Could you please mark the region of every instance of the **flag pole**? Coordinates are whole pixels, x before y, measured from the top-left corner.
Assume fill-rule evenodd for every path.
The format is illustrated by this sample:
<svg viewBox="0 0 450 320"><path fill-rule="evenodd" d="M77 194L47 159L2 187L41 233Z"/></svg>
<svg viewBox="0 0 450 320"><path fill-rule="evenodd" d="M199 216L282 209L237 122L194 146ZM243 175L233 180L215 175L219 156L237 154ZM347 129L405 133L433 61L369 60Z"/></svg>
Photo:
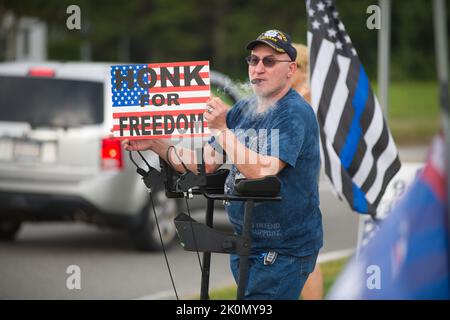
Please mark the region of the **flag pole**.
<svg viewBox="0 0 450 320"><path fill-rule="evenodd" d="M381 23L381 28L378 32L378 70L377 74L378 82L378 91L380 100L380 104L386 121L388 116L389 94L389 82L390 74L389 70L390 64L390 38L391 32L390 28L391 16L391 0L379 0Z"/></svg>
<svg viewBox="0 0 450 320"><path fill-rule="evenodd" d="M390 56L391 14L391 0L379 0L381 23L380 29L378 31L377 73L378 93L380 106L386 121L388 117L389 100ZM372 213L369 218L362 216L359 217L357 241L358 245L356 257L358 258L360 249L363 245L362 241L365 232L364 230L367 219L371 219L372 223L376 225L378 221L376 212L373 216Z"/></svg>
<svg viewBox="0 0 450 320"><path fill-rule="evenodd" d="M444 136L446 148L446 163L447 185L447 209L448 227L450 232L450 207L448 204L450 200L450 149L449 145L450 141L450 113L449 92L448 87L449 83L448 58L447 27L446 6L446 0L434 0L433 3L434 28L435 38L436 63L440 92L440 102L442 114L442 125L444 132ZM450 247L450 236L448 236L449 242L449 249ZM449 267L450 265L450 254L449 256Z"/></svg>

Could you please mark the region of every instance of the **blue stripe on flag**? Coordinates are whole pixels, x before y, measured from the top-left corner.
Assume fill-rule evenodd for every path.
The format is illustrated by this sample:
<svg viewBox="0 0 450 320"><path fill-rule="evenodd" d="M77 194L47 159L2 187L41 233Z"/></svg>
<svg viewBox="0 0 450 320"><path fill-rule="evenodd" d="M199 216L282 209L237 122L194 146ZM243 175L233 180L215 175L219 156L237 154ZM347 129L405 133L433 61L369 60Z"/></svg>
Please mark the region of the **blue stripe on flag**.
<svg viewBox="0 0 450 320"><path fill-rule="evenodd" d="M343 167L347 170L350 166L352 162L358 146L362 133L362 129L360 125L360 119L364 111L366 103L368 98L369 88L369 82L366 74L362 65L360 63L360 72L358 81L352 103L354 110L354 114L348 135L347 134L346 140L342 149L340 153L340 157Z"/></svg>
<svg viewBox="0 0 450 320"><path fill-rule="evenodd" d="M352 183L353 199L353 208L358 212L363 213L367 213L368 210L367 201L363 192L356 184Z"/></svg>

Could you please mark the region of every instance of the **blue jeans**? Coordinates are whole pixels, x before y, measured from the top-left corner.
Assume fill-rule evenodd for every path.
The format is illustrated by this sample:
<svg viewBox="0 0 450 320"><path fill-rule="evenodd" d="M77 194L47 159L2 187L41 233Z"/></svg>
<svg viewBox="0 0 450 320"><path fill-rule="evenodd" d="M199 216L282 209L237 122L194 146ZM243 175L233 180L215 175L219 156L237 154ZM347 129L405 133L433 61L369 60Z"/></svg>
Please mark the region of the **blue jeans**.
<svg viewBox="0 0 450 320"><path fill-rule="evenodd" d="M249 300L297 300L309 275L314 269L318 253L303 257L299 257L278 255L272 264L264 264L265 255L251 255L249 258L249 274L244 299ZM230 257L230 267L236 282L238 284L239 264L240 256L232 254Z"/></svg>

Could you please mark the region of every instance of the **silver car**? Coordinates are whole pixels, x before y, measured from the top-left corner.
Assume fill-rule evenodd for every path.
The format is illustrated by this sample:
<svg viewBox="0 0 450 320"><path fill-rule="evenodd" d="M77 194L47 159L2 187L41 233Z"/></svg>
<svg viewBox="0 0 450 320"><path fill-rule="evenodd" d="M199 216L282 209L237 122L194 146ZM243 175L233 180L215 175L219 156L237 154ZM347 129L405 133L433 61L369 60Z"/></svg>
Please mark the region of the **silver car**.
<svg viewBox="0 0 450 320"><path fill-rule="evenodd" d="M0 240L13 240L23 221L47 221L70 220L120 227L128 231L136 247L141 250L148 251L162 249L150 204L148 192L136 170L117 140L110 140L108 136L112 123L110 76L110 65L102 63L6 63L0 64ZM172 219L184 207L182 199L167 199L161 186L152 192L164 243L168 245L175 239L176 234ZM211 86L228 97L230 103L240 98L241 94L224 75L211 71ZM146 160L153 166L159 167L159 161L156 155L145 151Z"/></svg>

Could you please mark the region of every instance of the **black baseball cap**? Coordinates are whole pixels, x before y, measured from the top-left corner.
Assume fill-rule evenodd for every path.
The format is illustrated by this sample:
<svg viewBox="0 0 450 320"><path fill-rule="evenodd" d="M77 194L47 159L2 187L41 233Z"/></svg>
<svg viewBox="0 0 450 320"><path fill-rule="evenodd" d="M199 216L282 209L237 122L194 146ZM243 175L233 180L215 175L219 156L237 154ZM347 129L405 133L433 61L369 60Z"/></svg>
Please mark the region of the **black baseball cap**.
<svg viewBox="0 0 450 320"><path fill-rule="evenodd" d="M297 51L292 45L291 37L287 34L278 30L272 29L274 30L269 30L265 32L258 36L258 38L248 43L246 47L248 50L252 50L256 45L262 43L268 45L272 48L278 52L288 54L292 61L295 61L297 56Z"/></svg>

